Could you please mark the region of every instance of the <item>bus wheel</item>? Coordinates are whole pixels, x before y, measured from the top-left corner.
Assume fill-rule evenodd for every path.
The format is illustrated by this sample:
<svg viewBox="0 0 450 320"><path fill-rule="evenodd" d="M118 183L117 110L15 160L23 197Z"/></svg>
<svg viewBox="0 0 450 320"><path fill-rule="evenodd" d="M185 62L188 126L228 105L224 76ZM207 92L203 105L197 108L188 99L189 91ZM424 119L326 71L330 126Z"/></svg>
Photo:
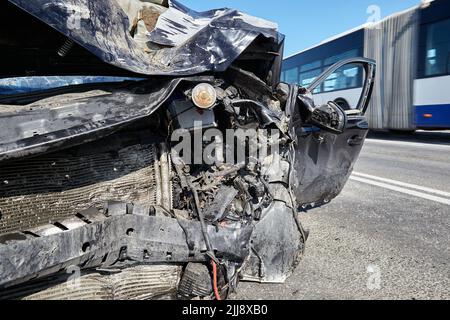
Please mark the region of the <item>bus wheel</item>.
<svg viewBox="0 0 450 320"><path fill-rule="evenodd" d="M350 110L351 108L349 104L345 99L341 98L338 98L333 101L344 110Z"/></svg>

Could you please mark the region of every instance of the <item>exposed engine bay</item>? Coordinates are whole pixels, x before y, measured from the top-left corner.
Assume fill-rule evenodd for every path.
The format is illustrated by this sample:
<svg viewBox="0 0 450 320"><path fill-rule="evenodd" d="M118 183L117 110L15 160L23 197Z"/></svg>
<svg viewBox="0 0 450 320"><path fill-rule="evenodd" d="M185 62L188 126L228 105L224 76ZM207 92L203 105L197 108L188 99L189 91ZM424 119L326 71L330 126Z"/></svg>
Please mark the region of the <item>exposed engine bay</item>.
<svg viewBox="0 0 450 320"><path fill-rule="evenodd" d="M211 52L200 46L204 33L215 27L224 27L224 17L237 12L224 10L198 16L175 1L108 1L106 13L119 10L125 26L115 37L127 31L134 43L128 49L120 44L106 57L103 51L113 39L97 34L97 42L88 42L85 28L65 33L66 25L57 22L67 17L56 12L41 16L37 14L45 6L57 6L56 1L13 1L15 5L40 19L29 17L31 24L50 23L54 29L45 31L64 46L46 46L39 61L12 64L1 76L24 76L29 68L35 69L34 75L49 75L44 71L57 59L66 59L66 65L55 62L52 74L88 74L93 70L104 75L134 76L138 79L115 83L83 84L25 93L0 95L0 298L48 299L55 298L145 299L166 297L226 299L242 280L281 284L292 274L304 254L307 235L299 220L299 212L328 202L341 192L361 148L360 144L349 147L349 141L357 136L364 140L367 130L364 114L373 85L374 67L372 62L362 59L367 74L360 112L350 118L334 102L316 107L310 89L279 83L283 41L271 24L237 13L241 18L229 36L224 31L209 38L209 45L220 51L216 39L228 38L221 46L223 56L204 61ZM164 19L177 10L180 15L203 24L187 40L174 32L171 39L163 30L175 22ZM245 34L231 55L226 54L232 37L242 27ZM9 53L22 47L25 43L5 41ZM85 0L91 19L100 4ZM154 63L171 55L174 63L163 66ZM27 14L8 3L8 9L18 15ZM190 45L196 43L201 49L196 57ZM77 285L67 285L77 271ZM82 55L90 63L76 65ZM215 18L207 25L205 15ZM97 19L88 28L99 27ZM60 56L54 59L45 49ZM182 55L186 63L176 63ZM350 152L336 152L350 147Z"/></svg>
<svg viewBox="0 0 450 320"><path fill-rule="evenodd" d="M269 96L274 107L255 111L258 102L240 94L236 87L224 81L217 81L215 89L219 94L218 104L200 116L197 108L183 96L191 94L190 85L178 89L168 107L162 108L150 117L100 140L58 151L6 163L0 170L3 182L0 203L3 217L0 226L3 243L19 239L17 250L27 250L26 259L15 261L2 261L2 278L16 280L33 269L41 270L48 261L41 256L48 246L56 248L62 255L47 266L60 269L72 262L69 258L77 256L78 264L105 268L127 263L131 264L166 261L170 263L200 263L210 258L218 262L220 276L229 285L235 285L240 273L249 279L267 282L283 282L293 270L303 251L306 235L296 219L297 207L288 183L292 168L289 157L291 145L288 135L277 137L271 144L280 144L280 154L269 154L263 159L234 164L185 164L179 155L171 150L175 146L170 140L173 131L183 125L192 136L213 127L220 131L248 128L265 129L269 126L288 128L288 119L282 112L286 103ZM194 128L175 113L180 104L190 104L189 109L206 120L201 128ZM67 248L66 244L80 237L80 247ZM1 256L16 256L8 246ZM261 112L266 112L267 122L260 122ZM5 270L21 270L6 277ZM102 228L113 234L98 234ZM49 237L45 244L37 239ZM272 227L277 226L281 232L273 232ZM75 94L67 99L80 99ZM236 141L239 146L247 141ZM277 262L272 261L277 254Z"/></svg>

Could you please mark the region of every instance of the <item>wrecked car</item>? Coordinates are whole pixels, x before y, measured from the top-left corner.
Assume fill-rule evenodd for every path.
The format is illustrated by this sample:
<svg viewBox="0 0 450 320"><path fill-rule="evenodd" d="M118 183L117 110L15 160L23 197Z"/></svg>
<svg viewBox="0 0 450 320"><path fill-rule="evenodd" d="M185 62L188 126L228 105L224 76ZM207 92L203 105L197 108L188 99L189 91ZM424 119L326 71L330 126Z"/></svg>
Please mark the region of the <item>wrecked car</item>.
<svg viewBox="0 0 450 320"><path fill-rule="evenodd" d="M371 60L360 58L338 62L306 87L280 82L284 37L273 23L230 9L196 12L173 0L10 0L0 2L0 79L0 299L156 299L165 297L180 298L225 299L236 289L239 282L282 283L291 275L302 258L308 234L302 227L299 213L326 204L341 192L360 152L368 130L365 114L374 84L375 64ZM313 95L340 70L349 66L361 74L358 102L349 110L344 110L331 98L318 102Z"/></svg>

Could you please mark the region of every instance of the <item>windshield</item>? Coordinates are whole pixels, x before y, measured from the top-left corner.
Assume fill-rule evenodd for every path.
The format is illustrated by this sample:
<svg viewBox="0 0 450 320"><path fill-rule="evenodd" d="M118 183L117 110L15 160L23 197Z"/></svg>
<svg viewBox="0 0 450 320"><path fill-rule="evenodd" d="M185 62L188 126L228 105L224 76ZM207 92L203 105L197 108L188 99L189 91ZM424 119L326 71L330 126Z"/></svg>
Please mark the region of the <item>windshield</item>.
<svg viewBox="0 0 450 320"><path fill-rule="evenodd" d="M118 77L104 76L39 76L37 77L20 77L0 79L0 95L5 95L18 94L42 91L52 89L76 85L102 83L113 83L128 81L136 81L143 80L140 78Z"/></svg>

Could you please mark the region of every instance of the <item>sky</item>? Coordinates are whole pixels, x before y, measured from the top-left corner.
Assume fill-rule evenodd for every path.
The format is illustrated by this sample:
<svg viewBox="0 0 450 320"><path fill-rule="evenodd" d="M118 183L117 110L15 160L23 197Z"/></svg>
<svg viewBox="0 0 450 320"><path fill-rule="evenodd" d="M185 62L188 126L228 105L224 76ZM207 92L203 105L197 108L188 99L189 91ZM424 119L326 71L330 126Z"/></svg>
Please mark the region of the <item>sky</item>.
<svg viewBox="0 0 450 320"><path fill-rule="evenodd" d="M278 23L281 32L286 34L285 57L315 45L330 37L354 28L379 17L383 18L389 15L409 8L420 3L420 0L179 0L187 6L198 11L227 7L237 9L249 14L270 20Z"/></svg>

